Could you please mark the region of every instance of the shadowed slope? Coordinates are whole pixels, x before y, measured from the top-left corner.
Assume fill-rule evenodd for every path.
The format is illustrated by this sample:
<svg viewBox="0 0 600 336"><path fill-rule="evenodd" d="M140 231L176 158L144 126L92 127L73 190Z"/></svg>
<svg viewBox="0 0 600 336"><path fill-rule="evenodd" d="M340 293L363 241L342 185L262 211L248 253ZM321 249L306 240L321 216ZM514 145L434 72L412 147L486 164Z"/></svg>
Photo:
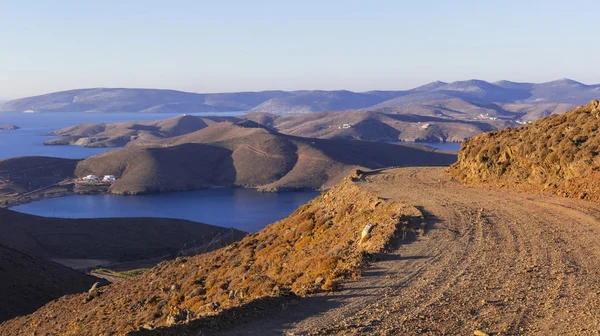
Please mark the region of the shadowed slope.
<svg viewBox="0 0 600 336"><path fill-rule="evenodd" d="M78 293L86 291L99 279L84 274L69 268L41 258L31 256L0 244L0 287L0 321L6 320L19 315L24 315L32 312L46 303L67 294Z"/></svg>
<svg viewBox="0 0 600 336"><path fill-rule="evenodd" d="M30 254L53 259L98 259L119 262L152 258L178 252L184 244L196 239L222 231L221 227L184 220L159 218L108 218L86 219L68 219L34 216L0 208L0 244L4 244ZM239 239L245 234L241 231L235 230L234 240Z"/></svg>

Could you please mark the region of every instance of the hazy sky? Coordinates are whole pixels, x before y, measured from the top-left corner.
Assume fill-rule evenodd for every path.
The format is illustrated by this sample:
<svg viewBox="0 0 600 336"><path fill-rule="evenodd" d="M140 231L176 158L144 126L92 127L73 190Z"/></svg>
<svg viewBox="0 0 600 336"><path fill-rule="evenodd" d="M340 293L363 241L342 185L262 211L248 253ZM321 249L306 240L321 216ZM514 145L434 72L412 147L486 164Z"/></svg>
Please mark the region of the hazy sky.
<svg viewBox="0 0 600 336"><path fill-rule="evenodd" d="M225 0L167 1L92 1L0 0L0 98L10 98L83 87L139 87L168 88L198 92L280 89L346 89L360 91L375 89L405 89L436 80L452 81L475 78L493 81L501 79L538 82L567 77L587 83L600 83L598 28L600 1L594 0L503 0L411 0L375 0L229 1Z"/></svg>

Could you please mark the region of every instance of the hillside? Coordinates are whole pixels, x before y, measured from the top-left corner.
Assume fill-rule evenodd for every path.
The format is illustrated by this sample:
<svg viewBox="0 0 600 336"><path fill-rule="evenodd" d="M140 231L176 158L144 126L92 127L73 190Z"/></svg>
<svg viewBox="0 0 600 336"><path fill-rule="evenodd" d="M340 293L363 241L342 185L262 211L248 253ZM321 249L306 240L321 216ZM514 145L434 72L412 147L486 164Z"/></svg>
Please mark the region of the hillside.
<svg viewBox="0 0 600 336"><path fill-rule="evenodd" d="M113 147L124 146L132 141L141 142L176 136L193 132L218 122L239 120L237 118L229 117L201 117L185 115L156 121L136 122L123 122L107 124L80 124L57 130L51 133L63 137L44 142L44 145L76 145L88 147Z"/></svg>
<svg viewBox="0 0 600 336"><path fill-rule="evenodd" d="M132 146L103 153L83 160L77 166L75 176L112 174L118 178L110 188L110 192L120 194L132 194L197 189L218 186L232 186L255 187L265 190L299 189L306 188L316 189L330 187L355 168L379 168L393 166L426 165L447 165L453 163L456 156L429 149L362 141L314 139L289 136L264 128L252 121L244 121L237 124L227 122L214 124L198 131L181 136L164 139L138 146Z"/></svg>
<svg viewBox="0 0 600 336"><path fill-rule="evenodd" d="M3 104L0 111L15 112L30 111L41 112L138 112L171 113L211 112L228 111L240 111L247 110L261 103L270 99L287 96L291 94L281 91L246 92L230 93L201 94L169 90L147 89L103 88L95 88L65 91L8 101Z"/></svg>
<svg viewBox="0 0 600 336"><path fill-rule="evenodd" d="M243 116L249 119L285 134L310 138L337 139L350 139L376 141L384 142L389 141L427 142L460 142L477 134L514 125L514 123L500 120L489 120L488 118L476 121L452 120L436 116L422 116L410 114L402 115L363 111L344 111L340 112L321 112L292 116L282 116L260 113L254 113Z"/></svg>
<svg viewBox="0 0 600 336"><path fill-rule="evenodd" d="M0 322L17 316L31 313L48 302L67 294L80 293L89 290L98 279L84 274L69 268L41 258L31 256L0 244L0 285L2 289L0 293Z"/></svg>
<svg viewBox="0 0 600 336"><path fill-rule="evenodd" d="M0 325L3 335L55 334L76 335L121 334L131 331L130 335L196 335L235 336L290 335L594 335L600 331L600 258L600 204L581 200L501 189L466 186L452 179L442 166L388 169L354 174L334 188L299 209L289 217L227 248L205 255L166 262L136 278L101 288L101 292L67 297L51 302L31 315L10 320ZM360 244L361 234L367 222L376 223L367 240ZM373 255L387 241L385 252Z"/></svg>
<svg viewBox="0 0 600 336"><path fill-rule="evenodd" d="M451 174L458 179L467 183L483 183L554 192L564 196L600 201L600 159L599 155L600 137L600 101L593 101L586 105L560 115L553 115L519 128L496 131L476 136L464 143L459 153L459 159L450 170Z"/></svg>
<svg viewBox="0 0 600 336"><path fill-rule="evenodd" d="M30 254L59 261L70 265L78 261L93 260L111 263L147 259L176 254L187 243L217 234L225 229L217 226L177 219L153 218L108 218L86 219L70 219L34 216L0 208L0 243ZM241 239L246 234L235 229L229 242Z"/></svg>
<svg viewBox="0 0 600 336"><path fill-rule="evenodd" d="M251 319L263 311L289 301L289 293L300 295L336 289L340 280L359 275L372 254L384 251L398 231L409 230L409 225L420 225L421 216L418 210L401 202L390 202L360 188L349 178L329 192L305 205L284 220L272 224L256 234L249 235L241 241L221 250L203 255L165 262L132 280L111 284L86 302L86 294L64 297L45 306L30 316L15 319L0 325L3 335L30 334L34 331L41 334L52 333L71 335L123 334L134 330L155 329L159 333L185 334L179 327L189 327L201 332L220 327L241 319ZM361 241L361 233L368 222L377 223L368 236ZM233 311L232 307L242 307Z"/></svg>

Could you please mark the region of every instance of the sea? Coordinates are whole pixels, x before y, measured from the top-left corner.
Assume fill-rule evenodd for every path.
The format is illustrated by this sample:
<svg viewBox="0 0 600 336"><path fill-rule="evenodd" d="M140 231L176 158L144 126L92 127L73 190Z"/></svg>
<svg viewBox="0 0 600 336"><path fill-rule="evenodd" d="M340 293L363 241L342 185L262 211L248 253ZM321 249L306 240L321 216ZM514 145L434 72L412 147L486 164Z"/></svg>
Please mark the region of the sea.
<svg viewBox="0 0 600 336"><path fill-rule="evenodd" d="M256 232L268 224L286 217L300 206L320 194L314 191L304 191L277 193L263 193L252 189L230 188L215 188L195 191L136 196L108 195L80 195L43 199L24 204L13 206L12 210L41 216L71 218L118 217L153 217L186 219L226 227L231 227L250 232ZM55 138L47 133L69 126L82 123L109 123L131 121L145 121L165 119L177 115L169 114L141 113L75 113L71 112L35 113L24 113L2 112L0 116L0 125L15 125L21 128L17 130L0 130L0 160L20 156L47 156L79 159L95 155L115 148L89 148L77 146L44 146L42 142ZM208 116L212 115L227 116L239 116L245 112L211 112L206 113L190 113L190 115ZM442 149L458 150L461 144L419 143Z"/></svg>

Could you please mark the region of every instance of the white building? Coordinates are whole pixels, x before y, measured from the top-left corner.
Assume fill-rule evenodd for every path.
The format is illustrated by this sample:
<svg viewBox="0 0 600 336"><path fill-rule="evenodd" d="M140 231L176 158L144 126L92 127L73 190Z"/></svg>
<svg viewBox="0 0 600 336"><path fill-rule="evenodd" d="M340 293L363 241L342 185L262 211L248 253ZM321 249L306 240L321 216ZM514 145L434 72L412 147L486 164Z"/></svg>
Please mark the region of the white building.
<svg viewBox="0 0 600 336"><path fill-rule="evenodd" d="M93 175L88 175L84 177L81 179L84 181L99 181L99 178L97 176Z"/></svg>
<svg viewBox="0 0 600 336"><path fill-rule="evenodd" d="M116 179L114 175L106 175L103 177L103 181L110 182L115 181Z"/></svg>

